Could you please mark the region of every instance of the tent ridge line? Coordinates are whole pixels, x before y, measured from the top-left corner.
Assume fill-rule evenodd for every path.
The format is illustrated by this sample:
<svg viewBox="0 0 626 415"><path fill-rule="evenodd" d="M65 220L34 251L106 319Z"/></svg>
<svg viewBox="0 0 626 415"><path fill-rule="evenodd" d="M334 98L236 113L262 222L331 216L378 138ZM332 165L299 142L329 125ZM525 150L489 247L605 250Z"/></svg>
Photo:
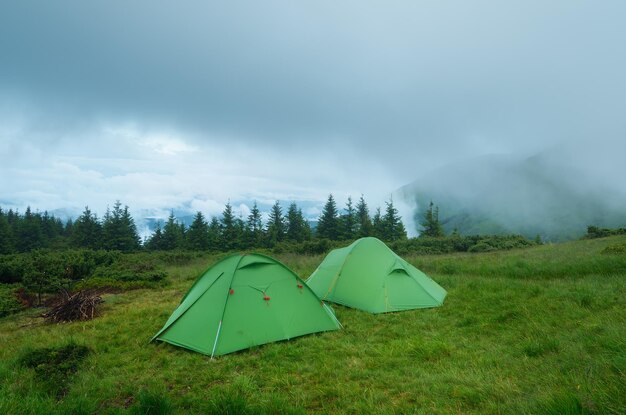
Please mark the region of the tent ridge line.
<svg viewBox="0 0 626 415"><path fill-rule="evenodd" d="M338 269L338 273L334 276L333 281L324 297L324 298L328 298L328 296L335 287L338 279L349 256L352 255L353 250L358 246L358 242L365 238L360 238L348 247L349 249L352 245L352 248L348 250L348 254L345 257L341 265ZM343 248L338 248L341 249Z"/></svg>

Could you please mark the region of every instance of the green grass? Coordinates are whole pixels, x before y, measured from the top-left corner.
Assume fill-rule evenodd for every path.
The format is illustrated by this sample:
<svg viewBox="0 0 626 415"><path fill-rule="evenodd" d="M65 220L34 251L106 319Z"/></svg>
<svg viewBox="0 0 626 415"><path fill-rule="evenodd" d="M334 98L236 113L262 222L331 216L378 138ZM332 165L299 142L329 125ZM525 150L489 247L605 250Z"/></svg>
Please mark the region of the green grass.
<svg viewBox="0 0 626 415"><path fill-rule="evenodd" d="M626 257L623 253L601 254L606 247L626 243L623 236L492 253L433 256L405 256L448 290L448 296L442 308L373 315L338 306L333 307L345 329L263 346L214 359L165 344L147 344L168 317L198 274L220 257L210 256L165 268L173 284L159 289L144 289L106 295L102 316L92 321L57 325L44 325L33 309L0 319L0 413L109 413L297 414L302 413L415 414L626 414ZM62 399L45 392L33 369L21 366L20 358L30 351L66 345L73 341L92 350L72 374ZM323 258L283 254L276 256L304 278L309 275Z"/></svg>

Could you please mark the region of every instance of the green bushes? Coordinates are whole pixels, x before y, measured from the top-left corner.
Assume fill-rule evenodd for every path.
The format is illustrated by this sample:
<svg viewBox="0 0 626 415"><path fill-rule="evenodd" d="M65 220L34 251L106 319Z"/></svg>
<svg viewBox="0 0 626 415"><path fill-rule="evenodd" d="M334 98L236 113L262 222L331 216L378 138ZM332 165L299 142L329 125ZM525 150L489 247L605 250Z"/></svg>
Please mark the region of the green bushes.
<svg viewBox="0 0 626 415"><path fill-rule="evenodd" d="M403 241L397 241L389 245L399 255L412 254L424 255L433 254L445 254L457 252L486 252L498 250L507 250L532 246L540 244L538 242L532 241L520 235L476 235L468 236L452 235L454 236L436 238L428 237L413 238Z"/></svg>
<svg viewBox="0 0 626 415"><path fill-rule="evenodd" d="M276 244L271 252L279 254L284 253L293 253L303 255L317 255L324 254L335 248L343 247L353 241L332 241L328 239L315 239L310 241L298 242L283 242Z"/></svg>
<svg viewBox="0 0 626 415"><path fill-rule="evenodd" d="M457 252L484 252L522 248L542 244L539 242L530 240L520 235L475 235L469 236L454 235L447 237L421 237L387 242L391 249L400 255L413 254L423 255L438 254L445 254ZM297 243L293 242L280 242L273 248L272 253L291 253L303 255L318 255L327 253L331 250L349 245L354 240L334 241L326 239L312 239L314 240Z"/></svg>
<svg viewBox="0 0 626 415"><path fill-rule="evenodd" d="M193 260L199 253L179 253L181 252L123 254L117 251L79 249L59 251L45 250L37 250L27 253L6 255L0 256L0 283L20 283L32 294L36 294L38 299L37 303L41 305L43 294L53 293L63 288L69 291L79 288L112 287L125 289L158 286L165 282L166 276L161 264L173 263L179 265Z"/></svg>
<svg viewBox="0 0 626 415"><path fill-rule="evenodd" d="M603 249L601 253L604 254L626 254L626 244L616 244L614 245L610 245Z"/></svg>
<svg viewBox="0 0 626 415"><path fill-rule="evenodd" d="M24 308L24 304L18 299L16 291L16 285L8 285L0 284L0 318L10 314L21 310Z"/></svg>
<svg viewBox="0 0 626 415"><path fill-rule="evenodd" d="M606 228L602 228L595 226L587 226L587 234L581 239L588 239L601 238L611 236L622 235L626 234L626 228L618 228L614 229Z"/></svg>

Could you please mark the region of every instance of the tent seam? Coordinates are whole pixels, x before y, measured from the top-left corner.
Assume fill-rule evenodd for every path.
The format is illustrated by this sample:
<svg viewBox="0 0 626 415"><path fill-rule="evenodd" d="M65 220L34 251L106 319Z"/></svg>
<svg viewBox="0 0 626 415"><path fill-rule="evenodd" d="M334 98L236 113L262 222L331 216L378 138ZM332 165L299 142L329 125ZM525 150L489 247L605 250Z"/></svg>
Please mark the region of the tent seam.
<svg viewBox="0 0 626 415"><path fill-rule="evenodd" d="M214 359L214 354L218 344L220 335L221 327L224 317L230 295L230 290L232 289L232 285L234 280L234 277L242 260L246 255L242 255L237 262L232 272L231 279L227 292L223 310L222 315L220 319L218 331L216 335L214 346L211 355L211 359Z"/></svg>

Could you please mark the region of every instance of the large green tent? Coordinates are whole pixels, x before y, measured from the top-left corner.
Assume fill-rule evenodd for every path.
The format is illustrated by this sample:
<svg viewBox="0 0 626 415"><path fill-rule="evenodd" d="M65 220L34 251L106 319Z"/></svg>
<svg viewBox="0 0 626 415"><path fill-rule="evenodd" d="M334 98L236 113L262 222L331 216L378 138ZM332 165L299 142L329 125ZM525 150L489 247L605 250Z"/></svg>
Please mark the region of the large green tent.
<svg viewBox="0 0 626 415"><path fill-rule="evenodd" d="M366 237L358 240L346 247L331 251L306 282L321 299L373 313L381 313L420 308L436 307L442 305L447 292L429 277L396 254L381 241L372 237Z"/></svg>
<svg viewBox="0 0 626 415"><path fill-rule="evenodd" d="M153 338L212 356L217 356L259 345L312 333L339 329L340 325L331 309L317 297L309 287L294 273L278 261L263 255L252 254L230 256L218 262L201 275L190 289L162 328Z"/></svg>

